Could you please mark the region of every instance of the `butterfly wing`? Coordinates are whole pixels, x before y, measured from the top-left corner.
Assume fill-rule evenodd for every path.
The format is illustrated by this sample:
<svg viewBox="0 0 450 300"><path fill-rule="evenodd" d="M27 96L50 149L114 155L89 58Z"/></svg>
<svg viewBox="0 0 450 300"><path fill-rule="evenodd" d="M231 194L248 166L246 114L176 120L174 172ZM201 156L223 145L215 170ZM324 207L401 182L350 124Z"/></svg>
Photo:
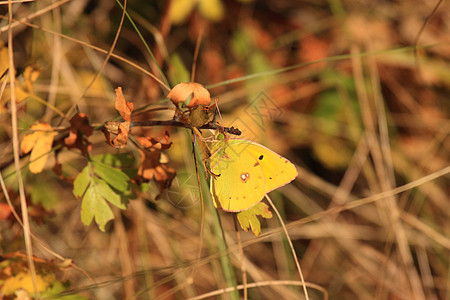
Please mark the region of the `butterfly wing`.
<svg viewBox="0 0 450 300"><path fill-rule="evenodd" d="M290 161L269 149L261 145L254 143L250 143L247 147L247 152L251 153L252 156L257 158L258 162L263 170L265 181L265 194L276 189L289 183L297 177L298 173L296 168Z"/></svg>
<svg viewBox="0 0 450 300"><path fill-rule="evenodd" d="M220 176L211 179L211 192L214 198L216 206L220 205L223 210L233 212L243 211L250 208L263 199L265 192L265 177L262 169L253 153L247 150L248 142L241 142L241 140L230 140L223 144L221 149L214 153L210 160L211 171L215 174Z"/></svg>
<svg viewBox="0 0 450 300"><path fill-rule="evenodd" d="M226 211L236 212L248 209L261 201L265 194L275 189L287 184L296 178L298 174L297 169L290 161L267 148L251 141L236 139L231 139L226 142L220 143L213 147L214 153L210 160L210 164L212 172L220 176L211 179L211 192L214 198L216 206L219 205Z"/></svg>

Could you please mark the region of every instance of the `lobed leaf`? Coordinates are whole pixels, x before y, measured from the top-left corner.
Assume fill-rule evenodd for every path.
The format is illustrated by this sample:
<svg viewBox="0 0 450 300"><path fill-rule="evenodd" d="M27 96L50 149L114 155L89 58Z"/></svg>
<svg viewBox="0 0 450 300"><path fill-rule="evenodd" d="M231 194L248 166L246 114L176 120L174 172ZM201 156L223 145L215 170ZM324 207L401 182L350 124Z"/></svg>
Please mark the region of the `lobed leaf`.
<svg viewBox="0 0 450 300"><path fill-rule="evenodd" d="M241 212L237 213L238 220L242 229L249 232L250 228L256 237L261 233L261 225L258 216L268 219L272 218L272 214L267 205L263 202L260 202L255 205L249 209Z"/></svg>
<svg viewBox="0 0 450 300"><path fill-rule="evenodd" d="M111 188L105 181L97 179L95 179L97 186L96 184L97 191L102 197L112 204L120 208L121 209L126 209L126 205L121 201L121 199L120 195L114 192Z"/></svg>
<svg viewBox="0 0 450 300"><path fill-rule="evenodd" d="M89 163L78 175L75 179L74 181L74 185L73 194L77 197L82 197L87 189L90 182L90 168Z"/></svg>
<svg viewBox="0 0 450 300"><path fill-rule="evenodd" d="M82 200L81 215L81 219L83 223L88 227L94 218L101 231L105 231L105 227L108 222L114 218L113 212L107 203L102 192L101 188L98 187L98 183L94 178L86 191Z"/></svg>
<svg viewBox="0 0 450 300"><path fill-rule="evenodd" d="M129 178L126 174L121 171L103 163L95 160L91 162L94 167L94 173L105 181L114 188L119 191L124 192L129 189Z"/></svg>
<svg viewBox="0 0 450 300"><path fill-rule="evenodd" d="M39 123L30 127L34 132L25 136L22 141L21 149L22 153L27 153L31 150L29 170L33 173L40 173L43 169L48 159L49 153L52 148L54 138L57 133L53 131L52 127L46 123Z"/></svg>
<svg viewBox="0 0 450 300"><path fill-rule="evenodd" d="M81 215L81 220L85 225L89 225L94 218L100 229L105 232L105 227L108 222L114 218L113 213L107 202L111 203L121 209L126 209L126 203L122 200L129 196L129 180L128 176L122 172L114 168L99 161L93 161L88 164L76 178L74 182L74 188L73 192L75 196L82 198ZM122 192L117 194L116 190Z"/></svg>

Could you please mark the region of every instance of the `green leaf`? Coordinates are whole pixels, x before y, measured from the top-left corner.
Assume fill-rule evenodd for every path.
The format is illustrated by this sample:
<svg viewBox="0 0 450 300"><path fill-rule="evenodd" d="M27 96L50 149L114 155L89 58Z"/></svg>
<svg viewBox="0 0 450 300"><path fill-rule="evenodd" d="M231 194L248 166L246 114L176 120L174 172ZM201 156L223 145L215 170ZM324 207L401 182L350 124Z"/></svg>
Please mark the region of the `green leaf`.
<svg viewBox="0 0 450 300"><path fill-rule="evenodd" d="M31 199L33 204L41 204L44 208L44 209L48 211L54 208L59 201L62 200L54 184L49 180L36 180L31 186L30 193ZM38 174L41 175L43 174Z"/></svg>
<svg viewBox="0 0 450 300"><path fill-rule="evenodd" d="M89 184L90 180L90 173L89 175L90 169L90 165L88 164L78 175L75 179L74 182L74 187L73 192L76 197L82 197L86 190Z"/></svg>
<svg viewBox="0 0 450 300"><path fill-rule="evenodd" d="M115 193L111 188L105 181L96 179L98 180L95 180L97 185L97 190L103 197L105 199L111 203L112 204L120 208L121 209L126 209L126 205L121 201L121 199L120 195Z"/></svg>
<svg viewBox="0 0 450 300"><path fill-rule="evenodd" d="M128 154L124 153L110 154L112 153L105 153L107 154L93 156L91 160L101 162L107 165L115 168L119 168L123 172L130 178L134 178L137 174L138 169L134 166L135 164L135 159Z"/></svg>
<svg viewBox="0 0 450 300"><path fill-rule="evenodd" d="M259 202L254 206L247 210L239 212L237 215L241 228L248 232L251 228L255 236L258 236L261 232L261 225L258 216L268 219L272 218L272 213L267 205L263 202Z"/></svg>
<svg viewBox="0 0 450 300"><path fill-rule="evenodd" d="M87 226L91 223L94 218L99 227L100 231L105 231L105 225L111 220L115 218L111 209L108 205L101 190L102 189L98 187L98 183L94 178L86 191L86 192L82 200L81 215L81 219L83 223Z"/></svg>
<svg viewBox="0 0 450 300"><path fill-rule="evenodd" d="M129 178L126 174L119 170L98 161L92 161L94 168L94 173L97 175L118 191L124 192L129 189Z"/></svg>
<svg viewBox="0 0 450 300"><path fill-rule="evenodd" d="M74 188L73 192L75 196L82 198L81 213L81 220L85 225L89 225L94 218L101 231L105 231L105 227L108 222L114 218L113 213L107 202L111 203L121 209L126 209L126 200L131 193L128 190L129 184L129 178L122 172L98 161L93 161L88 164L76 178L74 182ZM117 193L117 191L122 193Z"/></svg>
<svg viewBox="0 0 450 300"><path fill-rule="evenodd" d="M69 284L60 282L61 281L54 281L51 287L44 292L41 293L41 298L68 300L88 300L88 298L82 296L77 294L70 294L64 295L64 292L69 288Z"/></svg>
<svg viewBox="0 0 450 300"><path fill-rule="evenodd" d="M134 159L128 154L124 153L120 153L116 154L106 153L107 154L97 155L93 156L92 159L93 161L97 161L116 168L130 167L134 165Z"/></svg>

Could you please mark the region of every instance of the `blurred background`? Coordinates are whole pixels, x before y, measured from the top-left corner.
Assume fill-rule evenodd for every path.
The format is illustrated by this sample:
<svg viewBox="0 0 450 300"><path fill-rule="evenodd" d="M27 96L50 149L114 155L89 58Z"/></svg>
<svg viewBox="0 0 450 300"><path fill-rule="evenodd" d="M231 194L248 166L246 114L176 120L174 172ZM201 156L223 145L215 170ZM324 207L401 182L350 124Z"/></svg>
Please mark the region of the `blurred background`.
<svg viewBox="0 0 450 300"><path fill-rule="evenodd" d="M195 81L205 85L219 105L223 125L240 128L242 137L262 144L292 161L300 171L297 180L269 194L285 222L312 299L367 299L446 299L450 297L449 263L450 238L449 182L450 6L446 1L361 1L343 0L314 1L212 0L130 1L23 1L12 4L14 61L17 72L16 88L19 135L21 139L38 120L62 129L70 125L61 115L77 110L87 115L92 125L100 125L119 116L114 107L114 88L122 86L126 100L134 103L133 121L171 120L174 106L165 97L169 92L148 73L173 85L190 81L195 64ZM220 290L237 284L265 282L265 287L248 287L248 299L303 299L304 295L289 245L276 217L262 221L262 234L258 237L239 229L237 235L234 214L202 209L190 135L185 129L157 126L133 129L135 134L157 137L168 131L173 145L164 154L164 162L178 173L171 186L155 201L160 191L153 181L137 192L125 211L113 208L115 218L103 233L93 224L86 226L80 220L81 201L73 196L71 180L63 180L51 170L55 161L51 155L45 170L37 175L28 171L26 156L21 162L32 232L37 236L33 248L39 264L51 277L54 295L63 291L77 299L199 299L207 293L217 291L210 299L239 299L239 293ZM1 291L6 299L15 299L6 293L7 266L27 269L26 260L15 252L24 250L23 229L14 217L4 195L0 196ZM10 97L6 88L0 101L0 162L8 193L15 210L21 212L13 159ZM128 158L122 168L132 173L139 167L139 154L133 144L119 151L107 145L99 129L91 135L92 155L110 153ZM8 4L1 2L0 34L1 38L0 59L1 84L5 86L8 67ZM57 155L65 176L73 179L88 161L77 150L64 150ZM62 267L57 258L71 259L76 266ZM53 281L65 282L64 288L55 288ZM124 4L128 14L122 22ZM216 232L219 219L222 235Z"/></svg>

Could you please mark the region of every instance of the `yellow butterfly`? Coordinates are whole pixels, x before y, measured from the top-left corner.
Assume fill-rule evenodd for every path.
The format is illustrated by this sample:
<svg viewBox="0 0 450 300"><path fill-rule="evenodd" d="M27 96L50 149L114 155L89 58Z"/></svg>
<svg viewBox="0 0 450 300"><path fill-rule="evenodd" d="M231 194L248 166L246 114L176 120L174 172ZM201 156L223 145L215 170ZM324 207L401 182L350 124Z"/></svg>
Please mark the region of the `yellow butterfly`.
<svg viewBox="0 0 450 300"><path fill-rule="evenodd" d="M211 171L218 176L211 176L210 192L213 196L216 207L221 207L224 211L237 212L249 209L261 201L265 194L287 184L296 178L298 174L297 170L293 164L288 160L269 149L261 145L251 141L240 139L231 139L215 142L211 149L210 166Z"/></svg>

